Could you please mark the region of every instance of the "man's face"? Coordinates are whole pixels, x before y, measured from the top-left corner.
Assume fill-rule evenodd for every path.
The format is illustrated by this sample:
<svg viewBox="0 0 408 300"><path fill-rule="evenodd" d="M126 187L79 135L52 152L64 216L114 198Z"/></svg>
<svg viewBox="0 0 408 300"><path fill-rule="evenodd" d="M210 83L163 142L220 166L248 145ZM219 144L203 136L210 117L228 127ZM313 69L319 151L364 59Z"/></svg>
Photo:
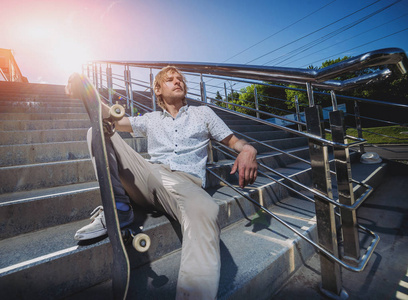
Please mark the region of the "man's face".
<svg viewBox="0 0 408 300"><path fill-rule="evenodd" d="M165 102L170 101L179 100L183 100L185 96L185 85L183 81L183 77L178 73L174 71L168 71L160 87L156 93L157 95L161 95L163 99Z"/></svg>

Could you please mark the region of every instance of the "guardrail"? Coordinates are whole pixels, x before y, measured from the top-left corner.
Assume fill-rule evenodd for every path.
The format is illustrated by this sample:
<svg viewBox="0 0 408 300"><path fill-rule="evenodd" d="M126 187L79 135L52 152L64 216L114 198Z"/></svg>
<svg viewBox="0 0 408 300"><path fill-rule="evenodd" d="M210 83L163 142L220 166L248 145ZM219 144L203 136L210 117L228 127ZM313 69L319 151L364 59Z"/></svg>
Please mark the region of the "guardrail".
<svg viewBox="0 0 408 300"><path fill-rule="evenodd" d="M310 163L313 180L313 187L308 187L285 176L262 164L264 168L312 193L314 198L305 197L315 203L319 241L318 244L303 235L272 212L244 194L208 168L208 172L232 188L311 244L321 252L322 278L322 289L333 295L341 295L341 275L339 266L358 272L363 270L379 241L378 235L359 225L356 220L356 210L371 193L372 188L351 178L350 148L358 146L362 152L365 141L362 136L354 137L346 134L343 111L338 109L337 97L356 103L364 100L351 97L336 96L336 91L341 91L384 79L394 75L407 73L408 61L404 51L395 47L366 53L319 70L223 64L210 64L179 62L96 61L84 67L83 72L92 77L95 85L101 92L107 92L106 100L111 103L114 97L125 99L131 115L135 115L135 107L143 111L156 110L155 97L153 90L153 69L160 69L168 65L174 65L186 74L193 82L188 93L188 97L205 105L215 106L219 109L307 138L309 142ZM258 93L255 85L253 108L230 101L235 97L233 89L234 84L254 84L288 90L306 91L309 106L305 108L305 122L300 119L300 104L296 103L296 118L292 119L260 109L263 105L257 100L263 96ZM329 96L332 106L327 128L323 127L322 107L315 104L314 93ZM336 214L341 219L344 247L343 259L340 259L337 242ZM373 236L372 242L362 256L360 252L359 237L359 229ZM339 75L380 66L381 68L370 73L344 80L338 80ZM367 190L356 201L353 190L353 184L359 184ZM135 93L151 101L150 106L132 101ZM331 175L336 174L338 199L333 199ZM335 171L329 169L328 147L333 148ZM306 90L286 86L282 87L268 82L304 85ZM271 122L265 118L274 118L292 124L295 128ZM131 70L143 74L148 80L132 79ZM224 90L225 101L217 90L216 97L209 96L214 88ZM302 161L306 160L276 148L270 147L282 153L294 157ZM216 145L214 148L228 156L232 155L221 149L224 145ZM123 68L123 76L113 72L113 68ZM265 176L294 191L291 187L264 174ZM331 93L317 92L313 88L328 89ZM230 98L227 93L226 81L231 86ZM324 138L327 131L333 135L331 139ZM352 114L359 121L358 109ZM250 137L250 141L267 145ZM134 91L134 85L143 90L138 92ZM205 86L212 80L210 90ZM238 110L249 112L253 116L242 113ZM106 65L106 72L102 71L102 65ZM362 131L358 121L356 126ZM119 93L118 89L123 90L123 94ZM198 78L198 82L193 81Z"/></svg>

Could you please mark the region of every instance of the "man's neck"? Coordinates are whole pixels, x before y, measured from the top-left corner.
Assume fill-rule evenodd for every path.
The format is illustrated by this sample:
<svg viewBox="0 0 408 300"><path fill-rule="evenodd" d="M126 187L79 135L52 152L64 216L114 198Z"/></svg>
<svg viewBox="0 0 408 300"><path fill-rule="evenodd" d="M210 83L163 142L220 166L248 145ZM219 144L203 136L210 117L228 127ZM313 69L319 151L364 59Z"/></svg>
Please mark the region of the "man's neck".
<svg viewBox="0 0 408 300"><path fill-rule="evenodd" d="M180 102L176 104L172 104L166 103L166 110L171 114L173 118L177 118L176 117L179 111L183 105L182 101L180 101Z"/></svg>

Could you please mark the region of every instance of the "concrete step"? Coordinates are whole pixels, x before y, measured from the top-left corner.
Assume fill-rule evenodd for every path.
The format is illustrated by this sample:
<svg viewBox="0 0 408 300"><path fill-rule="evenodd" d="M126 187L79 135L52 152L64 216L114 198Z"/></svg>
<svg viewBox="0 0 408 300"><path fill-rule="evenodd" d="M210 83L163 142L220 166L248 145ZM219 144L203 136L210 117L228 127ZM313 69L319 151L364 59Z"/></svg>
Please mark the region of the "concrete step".
<svg viewBox="0 0 408 300"><path fill-rule="evenodd" d="M47 121L41 120L0 120L0 131L13 131L36 130L63 129L76 128L90 128L91 124L88 116L86 118L80 119L75 119L45 120Z"/></svg>
<svg viewBox="0 0 408 300"><path fill-rule="evenodd" d="M64 186L4 194L0 195L0 240L43 229L55 226L89 218L89 214L96 206L101 205L99 186L96 181L86 183L74 184Z"/></svg>
<svg viewBox="0 0 408 300"><path fill-rule="evenodd" d="M35 83L30 83L10 82L0 81L0 89L3 90L11 90L22 91L37 92L42 91L55 92L64 93L65 87L64 85L45 84Z"/></svg>
<svg viewBox="0 0 408 300"><path fill-rule="evenodd" d="M43 163L47 162L67 160L83 159L90 158L87 143L84 138L80 141L58 142L46 143L26 144L10 145L0 146L0 167ZM1 131L0 136L1 138Z"/></svg>
<svg viewBox="0 0 408 300"><path fill-rule="evenodd" d="M274 291L280 287L282 283L302 265L303 260L311 256L314 252L313 248L281 224L262 213L258 212L223 229L221 235L221 274L218 299L266 299ZM174 299L181 252L176 251L158 260L150 262L132 270L128 299ZM312 238L316 237L314 209L312 204L293 197L280 200L279 205L273 206L273 212L286 221L290 223L293 227ZM111 291L111 280L67 298L68 299L84 299L91 296L101 299L109 299ZM300 207L294 210L293 207Z"/></svg>
<svg viewBox="0 0 408 300"><path fill-rule="evenodd" d="M262 131L260 132L254 131L250 132L245 132L245 136L246 135L260 141L272 140L279 139L284 139L293 137L294 136L289 133L284 131ZM241 135L239 133L235 134L239 137L241 137Z"/></svg>
<svg viewBox="0 0 408 300"><path fill-rule="evenodd" d="M307 138L301 137L292 137L288 138L281 139L267 140L262 142L266 144L282 150L300 147L303 146L308 146L308 143ZM260 145L254 142L250 142L250 144L256 148L258 152L259 153L271 151L271 148L265 147L267 146Z"/></svg>
<svg viewBox="0 0 408 300"><path fill-rule="evenodd" d="M76 107L84 107L81 101L77 99L65 98L61 100L57 99L46 100L42 99L37 99L34 101L20 100L19 97L13 96L16 98L10 97L6 97L8 98L0 101L0 109L1 113L4 109L11 107L24 107L33 108L42 107L46 108L57 107L63 107L67 108Z"/></svg>
<svg viewBox="0 0 408 300"><path fill-rule="evenodd" d="M256 132L271 131L275 131L276 129L274 127L266 125L260 124L251 125L245 124L233 125L226 122L229 126L231 130L233 130L244 133L249 132Z"/></svg>
<svg viewBox="0 0 408 300"><path fill-rule="evenodd" d="M78 128L74 129L54 129L46 130L6 131L0 131L0 145L9 145L32 144L57 142L74 141L82 141L86 140L86 135L89 128Z"/></svg>
<svg viewBox="0 0 408 300"><path fill-rule="evenodd" d="M56 106L36 105L27 105L12 105L14 106L6 105L0 105L0 112L3 113L9 113L7 114L14 113L12 114L19 113L42 113L46 114L59 113L86 113L84 106L70 106L60 107Z"/></svg>
<svg viewBox="0 0 408 300"><path fill-rule="evenodd" d="M30 92L24 93L19 92L13 93L15 92L5 93L3 92L0 96L0 101L3 102L22 102L20 101L27 102L35 102L50 101L61 102L70 101L70 97L67 95L63 94L51 93L47 94L41 93L28 93Z"/></svg>
<svg viewBox="0 0 408 300"><path fill-rule="evenodd" d="M68 120L77 119L87 119L89 115L85 112L82 113L28 113L0 113L0 119L3 120L53 120L70 119Z"/></svg>
<svg viewBox="0 0 408 300"><path fill-rule="evenodd" d="M0 182L2 182L0 189L0 194L17 192L65 185L69 184L82 183L91 181L95 181L95 176L93 167L90 159L79 159L81 160L64 161L25 165L1 167L0 170Z"/></svg>

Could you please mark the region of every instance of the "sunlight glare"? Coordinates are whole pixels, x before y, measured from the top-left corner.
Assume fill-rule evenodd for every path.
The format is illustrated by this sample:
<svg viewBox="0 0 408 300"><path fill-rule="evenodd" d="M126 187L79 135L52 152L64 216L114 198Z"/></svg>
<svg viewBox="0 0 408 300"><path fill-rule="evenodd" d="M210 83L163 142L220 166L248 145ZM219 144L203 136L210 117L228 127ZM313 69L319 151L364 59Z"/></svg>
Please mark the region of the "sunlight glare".
<svg viewBox="0 0 408 300"><path fill-rule="evenodd" d="M89 58L88 51L86 47L82 46L78 43L75 40L65 39L60 41L56 44L52 50L52 52L56 67L60 70L64 72L79 72L82 66Z"/></svg>

